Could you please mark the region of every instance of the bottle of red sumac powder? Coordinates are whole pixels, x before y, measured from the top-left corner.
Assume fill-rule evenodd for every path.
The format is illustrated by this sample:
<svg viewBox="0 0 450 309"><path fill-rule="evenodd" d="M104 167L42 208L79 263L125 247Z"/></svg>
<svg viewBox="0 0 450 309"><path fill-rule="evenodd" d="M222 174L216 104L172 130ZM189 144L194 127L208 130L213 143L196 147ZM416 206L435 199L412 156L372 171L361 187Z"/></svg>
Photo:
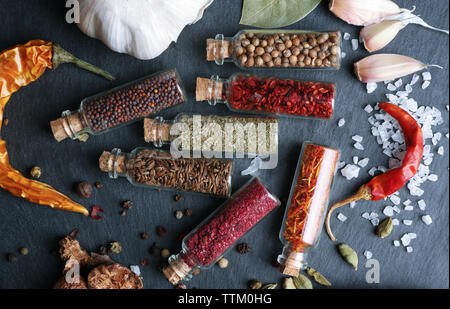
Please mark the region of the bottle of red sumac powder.
<svg viewBox="0 0 450 309"><path fill-rule="evenodd" d="M110 178L117 179L119 176L126 177L129 182L134 185L152 189L165 189L169 190L194 192L217 197L223 197L228 198L231 194L231 186L233 166L233 161L228 159L204 158L188 158L172 156L168 151L160 150L156 150L149 148L137 148L129 153L122 153L121 150L116 148L109 152L104 151L99 160L99 166L101 170L108 173Z"/></svg>
<svg viewBox="0 0 450 309"><path fill-rule="evenodd" d="M278 198L269 192L258 178L253 178L239 190L184 238L182 242L182 250L178 255L174 255L169 258L169 266L163 270L164 275L173 285L177 285L181 281L188 281L192 276L192 272L198 268L206 269L212 267L225 253L229 249L244 235L261 220L281 203Z"/></svg>
<svg viewBox="0 0 450 309"><path fill-rule="evenodd" d="M339 151L335 149L310 142L304 142L297 166L286 209L282 227L279 236L284 247L282 252L278 257L278 261L281 265L280 270L283 274L296 277L299 275L299 270L307 267L306 254L318 244L319 239L328 205L328 199L333 179L337 169L336 167L339 157Z"/></svg>
<svg viewBox="0 0 450 309"><path fill-rule="evenodd" d="M335 84L331 83L293 80L259 76L241 73L237 73L232 75L229 79L222 79L215 75L209 79L203 78L197 78L196 95L196 101L207 101L211 105L215 105L218 103L226 104L229 109L235 112L256 114L270 116L285 116L306 118L331 119L334 111L335 91Z"/></svg>
<svg viewBox="0 0 450 309"><path fill-rule="evenodd" d="M187 100L186 93L179 75L176 69L172 69L157 73L140 79L87 98L82 101L79 110L73 112L69 111L63 112L61 118L51 122L51 126L55 139L59 142L69 137L73 139L81 139L80 137L88 135L97 135L141 119L185 102Z"/></svg>

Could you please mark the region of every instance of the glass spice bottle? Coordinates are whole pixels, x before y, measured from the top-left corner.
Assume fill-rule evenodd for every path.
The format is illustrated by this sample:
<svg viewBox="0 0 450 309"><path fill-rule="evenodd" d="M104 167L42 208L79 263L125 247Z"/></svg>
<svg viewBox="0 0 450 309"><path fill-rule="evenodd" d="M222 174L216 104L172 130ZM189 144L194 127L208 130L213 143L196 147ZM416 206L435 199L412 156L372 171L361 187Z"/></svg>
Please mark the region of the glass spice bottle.
<svg viewBox="0 0 450 309"><path fill-rule="evenodd" d="M229 197L231 194L231 182L232 178L233 162L227 159L191 158L175 158L167 151L148 148L137 148L129 153L122 153L121 150L116 148L109 152L104 151L99 160L99 167L104 172L108 172L110 178L117 179L119 176L126 177L129 182L134 185L152 189L163 189L179 191L185 191L220 197Z"/></svg>
<svg viewBox="0 0 450 309"><path fill-rule="evenodd" d="M102 134L110 130L136 121L171 107L179 105L187 100L186 93L180 77L176 69L172 69L165 71L156 73L151 75L84 99L81 103L79 110L73 112L67 111L63 112L61 118L51 122L51 126L54 137L59 142L69 137L73 139L77 139L88 134L95 135Z"/></svg>
<svg viewBox="0 0 450 309"><path fill-rule="evenodd" d="M216 74L209 79L203 78L197 78L196 95L196 101L207 101L211 105L215 105L218 103L224 103L231 110L235 112L248 113L271 116L275 115L306 118L331 119L334 111L335 86L333 83L302 81L269 77L265 77L240 73L235 73L228 79L220 79Z"/></svg>
<svg viewBox="0 0 450 309"><path fill-rule="evenodd" d="M232 62L240 68L269 68L324 69L339 69L341 62L341 35L339 31L318 31L296 30L242 30L233 37L226 37L222 34L218 34L214 39L207 39L207 61L216 61L216 64L221 65L225 62Z"/></svg>
<svg viewBox="0 0 450 309"><path fill-rule="evenodd" d="M198 268L207 269L213 266L217 260L221 258L238 240L268 214L280 204L278 198L270 193L258 178L253 178L237 192L236 191L230 199L225 202L185 237L182 242L182 251L176 255L172 255L169 259L169 266L163 270L164 275L173 285L177 285L181 281L190 279L194 270Z"/></svg>
<svg viewBox="0 0 450 309"><path fill-rule="evenodd" d="M282 273L291 276L298 276L300 270L307 267L306 256L307 252L314 248L318 243L328 205L328 199L339 156L339 151L331 148L309 142L305 142L300 155L296 170L295 175L285 213L280 233L280 239L284 246L282 254L278 256L278 262L281 266L280 269Z"/></svg>
<svg viewBox="0 0 450 309"><path fill-rule="evenodd" d="M272 117L236 116L202 115L190 113L180 113L172 120L166 120L162 117L157 117L153 119L147 118L144 121L144 138L147 143L152 142L156 148L172 143L178 139L179 145L175 146L178 150L199 151L205 151L204 145L207 143L209 149L222 153L237 153L257 155L277 154L278 150L278 118Z"/></svg>

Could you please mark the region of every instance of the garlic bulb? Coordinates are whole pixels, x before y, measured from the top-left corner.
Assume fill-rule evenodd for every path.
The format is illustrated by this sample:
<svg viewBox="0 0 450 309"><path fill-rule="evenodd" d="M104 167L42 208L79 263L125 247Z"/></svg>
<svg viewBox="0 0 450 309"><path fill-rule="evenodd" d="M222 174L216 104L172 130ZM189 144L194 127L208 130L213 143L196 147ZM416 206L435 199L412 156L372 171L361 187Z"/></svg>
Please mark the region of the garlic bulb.
<svg viewBox="0 0 450 309"><path fill-rule="evenodd" d="M158 56L169 47L172 41L176 41L179 35L185 26L196 22L202 17L205 10L214 0L90 0L79 0L80 6L80 21L78 25L81 31L91 37L99 39L115 52L126 53L143 60L152 59Z"/></svg>

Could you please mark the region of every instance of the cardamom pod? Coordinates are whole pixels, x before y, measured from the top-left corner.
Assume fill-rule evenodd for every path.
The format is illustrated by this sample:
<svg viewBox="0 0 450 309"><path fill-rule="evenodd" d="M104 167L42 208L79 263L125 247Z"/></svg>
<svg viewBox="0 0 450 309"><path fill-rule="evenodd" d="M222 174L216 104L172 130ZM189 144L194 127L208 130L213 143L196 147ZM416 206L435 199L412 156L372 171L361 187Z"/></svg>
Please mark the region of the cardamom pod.
<svg viewBox="0 0 450 309"><path fill-rule="evenodd" d="M358 256L356 252L349 246L343 243L342 243L338 245L338 248L341 255L346 262L353 266L354 270L356 271L358 267Z"/></svg>
<svg viewBox="0 0 450 309"><path fill-rule="evenodd" d="M313 289L312 283L307 277L300 273L298 277L294 277L292 278L294 286L298 289Z"/></svg>
<svg viewBox="0 0 450 309"><path fill-rule="evenodd" d="M274 289L279 285L275 283L273 284L266 284L261 287L261 289Z"/></svg>
<svg viewBox="0 0 450 309"><path fill-rule="evenodd" d="M393 229L393 222L392 218L389 217L382 221L378 226L376 232L378 237L383 239L384 238L390 235Z"/></svg>
<svg viewBox="0 0 450 309"><path fill-rule="evenodd" d="M282 288L285 289L296 289L295 284L294 286L293 279L291 278L284 278L282 284Z"/></svg>
<svg viewBox="0 0 450 309"><path fill-rule="evenodd" d="M318 283L324 286L331 286L331 283L320 273L316 270L312 268L308 267L306 270L307 274L311 277Z"/></svg>

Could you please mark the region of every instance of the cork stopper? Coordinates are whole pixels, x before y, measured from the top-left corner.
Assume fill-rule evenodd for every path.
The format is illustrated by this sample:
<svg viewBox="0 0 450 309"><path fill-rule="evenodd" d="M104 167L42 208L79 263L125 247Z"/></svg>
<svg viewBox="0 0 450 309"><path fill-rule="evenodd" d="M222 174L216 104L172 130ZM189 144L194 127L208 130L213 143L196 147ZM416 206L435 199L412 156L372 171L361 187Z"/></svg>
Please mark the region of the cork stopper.
<svg viewBox="0 0 450 309"><path fill-rule="evenodd" d="M169 124L165 123L162 123L154 119L150 119L146 118L145 120L144 118L144 138L147 143L154 142L165 142L169 141L169 130L170 132Z"/></svg>
<svg viewBox="0 0 450 309"><path fill-rule="evenodd" d="M51 128L55 139L59 142L67 138L75 138L75 135L85 129L83 124L78 113L74 113L66 117L62 117L54 121L50 121Z"/></svg>
<svg viewBox="0 0 450 309"><path fill-rule="evenodd" d="M196 101L203 101L215 99L221 100L222 98L223 86L224 86L223 82L219 81L213 81L210 79L198 77L197 79L196 90ZM214 89L211 89L211 83Z"/></svg>
<svg viewBox="0 0 450 309"><path fill-rule="evenodd" d="M207 40L206 46L207 52L207 61L214 61L218 59L230 58L232 53L231 46L232 46L230 41L222 40L224 41L218 41L214 39L210 38L208 39Z"/></svg>
<svg viewBox="0 0 450 309"><path fill-rule="evenodd" d="M173 285L178 285L180 281L182 281L187 275L191 270L192 268L187 265L183 260L182 258L178 257L173 261L169 263L171 264L164 269L163 268L163 273L167 280Z"/></svg>
<svg viewBox="0 0 450 309"><path fill-rule="evenodd" d="M126 172L125 155L116 155L110 152L104 151L101 156L99 160L99 166L101 171L106 172L113 172L120 173L122 174Z"/></svg>
<svg viewBox="0 0 450 309"><path fill-rule="evenodd" d="M301 253L295 252L291 252L288 256L286 260L284 262L280 267L280 271L284 274L289 276L298 277L300 272L300 270L303 264L303 254Z"/></svg>

